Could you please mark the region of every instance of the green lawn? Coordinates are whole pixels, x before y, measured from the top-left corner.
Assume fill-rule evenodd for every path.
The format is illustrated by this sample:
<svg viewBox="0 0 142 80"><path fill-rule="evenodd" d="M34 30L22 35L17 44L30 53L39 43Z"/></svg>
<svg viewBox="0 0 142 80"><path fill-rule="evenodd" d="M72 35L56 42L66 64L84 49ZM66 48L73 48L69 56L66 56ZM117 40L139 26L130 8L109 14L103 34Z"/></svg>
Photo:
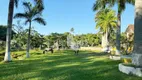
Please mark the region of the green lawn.
<svg viewBox="0 0 142 80"><path fill-rule="evenodd" d="M21 58L19 58L24 60L20 60L16 59L9 63L5 63L1 62L0 65L0 80L142 80L142 78L141 78L134 76L129 76L118 71L118 63L119 65L120 61L113 61L108 59L108 55L107 55L103 53L86 51L81 51L78 56L74 55L74 53L70 51L65 51L57 52L54 54L49 53L47 54L41 54L41 51L33 52L32 50L31 58L27 59ZM23 52L17 52L20 53L25 53Z"/></svg>

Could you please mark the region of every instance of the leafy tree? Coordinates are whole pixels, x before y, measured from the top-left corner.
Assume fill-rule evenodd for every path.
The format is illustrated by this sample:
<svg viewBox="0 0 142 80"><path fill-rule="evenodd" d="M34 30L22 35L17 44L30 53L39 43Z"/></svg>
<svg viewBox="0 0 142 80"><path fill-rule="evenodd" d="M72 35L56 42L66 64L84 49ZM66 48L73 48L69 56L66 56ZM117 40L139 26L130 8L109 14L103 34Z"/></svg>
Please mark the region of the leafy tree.
<svg viewBox="0 0 142 80"><path fill-rule="evenodd" d="M96 15L95 19L96 23L96 29L101 29L99 30L105 34L105 39L106 45L109 45L108 35L110 34L110 30L115 28L117 26L116 22L117 18L115 16L115 12L113 10L106 8L107 9L103 9L99 11L98 12ZM105 45L104 47L106 47Z"/></svg>
<svg viewBox="0 0 142 80"><path fill-rule="evenodd" d="M25 24L29 23L28 39L27 42L27 48L26 57L29 58L30 57L29 54L30 42L30 38L31 30L32 22L36 22L43 25L46 25L46 23L42 17L41 18L42 14L41 16L43 9L40 9L38 5L40 4L37 4L33 6L30 2L23 2L23 5L25 9L25 12L23 13L18 13L13 17L16 18L21 18L25 19Z"/></svg>
<svg viewBox="0 0 142 80"><path fill-rule="evenodd" d="M49 35L44 36L45 40L44 44L50 47L51 46L55 45L56 42L56 45L57 45L57 41L58 42L58 46L54 46L56 47L54 48L57 48L59 46L63 48L62 49L66 48L67 50L69 47L67 44L67 36L72 34L68 33L70 32L67 32L63 33L52 33ZM100 34L94 34L90 33L88 34L74 35L73 37L75 42L79 42L77 43L82 47L87 47L88 45L91 46L96 46L100 45L101 42L99 41L101 41Z"/></svg>
<svg viewBox="0 0 142 80"><path fill-rule="evenodd" d="M132 4L134 4L135 0L96 0L96 2L93 7L94 12L95 11L106 8L107 5L112 6L114 6L116 3L118 7L117 16L117 25L116 38L116 54L119 55L120 55L120 40L121 26L121 15L124 10L125 10L126 6L127 3Z"/></svg>
<svg viewBox="0 0 142 80"><path fill-rule="evenodd" d="M123 53L127 54L128 46L128 41L127 37L125 33L121 33L121 49Z"/></svg>
<svg viewBox="0 0 142 80"><path fill-rule="evenodd" d="M31 47L36 48L41 48L43 44L44 40L43 35L42 35L36 31L34 30L32 30L31 33Z"/></svg>
<svg viewBox="0 0 142 80"><path fill-rule="evenodd" d="M75 41L79 42L80 46L83 47L92 46L96 46L100 45L101 41L100 43L100 36L97 34L88 33L88 34L75 35L74 37Z"/></svg>
<svg viewBox="0 0 142 80"><path fill-rule="evenodd" d="M7 27L2 25L0 25L0 40L5 41L6 41L6 31Z"/></svg>
<svg viewBox="0 0 142 80"><path fill-rule="evenodd" d="M7 26L3 25L0 25L0 50L3 49L1 50L5 49L6 34ZM12 29L12 39L15 34L16 36L16 34Z"/></svg>

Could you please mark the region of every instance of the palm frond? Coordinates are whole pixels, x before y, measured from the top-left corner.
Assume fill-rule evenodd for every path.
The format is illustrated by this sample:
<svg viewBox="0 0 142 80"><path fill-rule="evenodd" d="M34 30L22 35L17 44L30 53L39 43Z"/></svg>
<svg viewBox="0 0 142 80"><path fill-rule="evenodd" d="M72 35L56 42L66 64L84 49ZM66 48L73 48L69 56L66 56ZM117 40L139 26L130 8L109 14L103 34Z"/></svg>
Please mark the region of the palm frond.
<svg viewBox="0 0 142 80"><path fill-rule="evenodd" d="M39 10L36 6L34 7L33 7L32 11L30 12L32 12L34 16L41 16L41 14L43 10Z"/></svg>
<svg viewBox="0 0 142 80"><path fill-rule="evenodd" d="M118 0L109 0L108 4L110 6L108 7L113 7L117 1Z"/></svg>
<svg viewBox="0 0 142 80"><path fill-rule="evenodd" d="M31 21L27 19L24 23L25 25L29 22Z"/></svg>
<svg viewBox="0 0 142 80"><path fill-rule="evenodd" d="M19 0L14 0L14 3L17 8L18 6L18 4Z"/></svg>
<svg viewBox="0 0 142 80"><path fill-rule="evenodd" d="M97 14L95 18L96 25L96 29L100 29L101 31L105 32L109 29L116 27L117 25L116 21L117 19L115 15L115 11L112 10L108 8L104 9L103 9L97 12Z"/></svg>
<svg viewBox="0 0 142 80"><path fill-rule="evenodd" d="M35 3L37 8L40 10L43 10L44 9L43 0L34 0Z"/></svg>
<svg viewBox="0 0 142 80"><path fill-rule="evenodd" d="M40 23L38 24L46 25L46 23L44 19L40 17L38 17L32 20L33 21Z"/></svg>
<svg viewBox="0 0 142 80"><path fill-rule="evenodd" d="M96 1L93 7L93 11L96 11L100 9L104 9L106 7L107 3L108 0L96 0Z"/></svg>
<svg viewBox="0 0 142 80"><path fill-rule="evenodd" d="M27 14L23 13L16 13L14 16L14 18L23 18L27 19L27 17L28 19Z"/></svg>
<svg viewBox="0 0 142 80"><path fill-rule="evenodd" d="M42 13L42 9L40 9L36 6L39 5L39 4L38 2L43 1L41 0L34 0L36 1L37 1L37 2L38 4L33 6L32 7L30 2L23 2L24 7L26 8L24 13L19 13L15 14L14 18L24 18L25 20L25 24L29 23L27 22L32 22L32 21L40 23L38 24L46 25L46 23L44 19L42 17L41 19ZM40 5L41 4L42 4L41 2Z"/></svg>
<svg viewBox="0 0 142 80"><path fill-rule="evenodd" d="M31 9L31 4L28 2L23 2L23 5L30 13Z"/></svg>
<svg viewBox="0 0 142 80"><path fill-rule="evenodd" d="M135 4L135 0L126 0L127 3L134 5Z"/></svg>

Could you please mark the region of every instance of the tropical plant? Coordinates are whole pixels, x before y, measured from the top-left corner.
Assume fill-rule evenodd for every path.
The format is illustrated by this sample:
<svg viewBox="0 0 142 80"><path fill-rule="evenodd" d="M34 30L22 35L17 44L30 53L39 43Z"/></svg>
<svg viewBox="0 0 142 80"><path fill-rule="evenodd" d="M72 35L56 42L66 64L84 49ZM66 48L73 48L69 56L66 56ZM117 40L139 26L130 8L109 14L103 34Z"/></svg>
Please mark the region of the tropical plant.
<svg viewBox="0 0 142 80"><path fill-rule="evenodd" d="M9 0L9 3L8 14L7 27L8 25L7 29L6 40L6 50L5 54L4 61L9 62L7 61L11 61L10 53L10 49L11 37L12 25L13 19L14 5L17 7L18 5L18 0Z"/></svg>
<svg viewBox="0 0 142 80"><path fill-rule="evenodd" d="M93 10L96 11L100 9L104 9L107 5L112 7L112 5L113 7L116 3L118 7L117 16L117 23L118 27L117 25L116 38L116 54L119 55L120 55L120 40L121 26L121 15L124 10L125 10L126 6L127 3L132 4L134 4L135 0L96 0L96 2L93 7Z"/></svg>
<svg viewBox="0 0 142 80"><path fill-rule="evenodd" d="M43 25L46 25L46 23L42 17L42 13L43 9L39 8L39 6L38 5L40 4L37 4L33 5L29 2L23 2L23 5L25 9L25 12L23 13L19 13L15 14L14 18L21 18L25 19L25 24L28 24L29 22L29 27L28 31L29 29L28 33L27 48L26 57L29 58L30 57L29 53L30 45L30 38L31 30L32 22L36 22Z"/></svg>
<svg viewBox="0 0 142 80"><path fill-rule="evenodd" d="M40 48L41 49L44 41L46 40L42 37L44 36L42 35L36 31L34 30L32 30L31 33L31 47L34 48Z"/></svg>
<svg viewBox="0 0 142 80"><path fill-rule="evenodd" d="M101 29L99 30L105 34L105 39L106 45L103 47L107 47L105 46L109 45L108 35L110 34L110 30L115 28L117 25L116 21L117 19L115 15L115 11L114 11L110 9L106 8L107 9L103 9L97 12L95 19L96 25L96 29Z"/></svg>

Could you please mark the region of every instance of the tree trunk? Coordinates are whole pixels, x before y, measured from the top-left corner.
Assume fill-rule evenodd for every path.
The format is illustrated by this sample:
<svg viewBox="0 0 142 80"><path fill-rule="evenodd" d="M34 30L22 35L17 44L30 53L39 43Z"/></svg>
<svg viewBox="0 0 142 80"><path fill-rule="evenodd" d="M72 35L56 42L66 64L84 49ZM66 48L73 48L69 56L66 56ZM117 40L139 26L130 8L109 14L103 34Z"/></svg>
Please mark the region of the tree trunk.
<svg viewBox="0 0 142 80"><path fill-rule="evenodd" d="M59 50L59 40L57 40L56 45L57 50Z"/></svg>
<svg viewBox="0 0 142 80"><path fill-rule="evenodd" d="M13 18L14 4L14 0L9 0L9 4L8 17L7 29L6 42L6 50L5 54L4 61L11 61L10 49L11 37L12 26Z"/></svg>
<svg viewBox="0 0 142 80"><path fill-rule="evenodd" d="M134 31L134 47L132 61L133 64L138 66L142 66L142 7L141 3L142 5L142 0L135 0L135 15L134 28L135 26Z"/></svg>
<svg viewBox="0 0 142 80"><path fill-rule="evenodd" d="M108 39L108 29L106 32L106 46L110 45L109 44Z"/></svg>
<svg viewBox="0 0 142 80"><path fill-rule="evenodd" d="M27 48L26 57L29 58L30 56L29 52L30 48L30 40L31 28L31 20L29 23L29 28L28 35L27 44Z"/></svg>
<svg viewBox="0 0 142 80"><path fill-rule="evenodd" d="M106 45L105 44L105 34L102 34L102 43L101 44L103 49L104 49Z"/></svg>
<svg viewBox="0 0 142 80"><path fill-rule="evenodd" d="M120 55L120 47L121 43L120 45L120 39L121 27L121 14L118 10L118 12L117 19L118 17L117 25L116 38L116 55Z"/></svg>

